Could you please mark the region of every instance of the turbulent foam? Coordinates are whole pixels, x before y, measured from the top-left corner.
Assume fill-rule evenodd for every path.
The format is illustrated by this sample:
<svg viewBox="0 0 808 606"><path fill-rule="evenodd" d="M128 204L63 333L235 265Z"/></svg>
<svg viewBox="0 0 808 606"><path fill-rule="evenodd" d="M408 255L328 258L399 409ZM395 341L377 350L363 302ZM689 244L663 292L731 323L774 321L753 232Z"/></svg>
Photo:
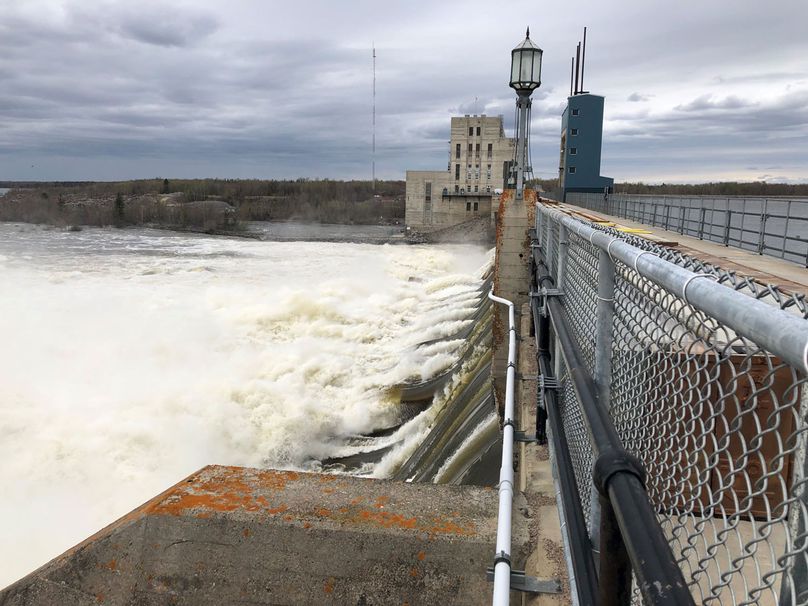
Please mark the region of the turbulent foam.
<svg viewBox="0 0 808 606"><path fill-rule="evenodd" d="M0 501L0 535L16 549L0 552L0 586L17 578L200 467L210 463L302 468L317 466L313 461L345 451L346 438L395 424L401 412L389 386L432 377L456 362L464 344L457 339L419 347L421 342L454 334L467 323L479 297L480 267L488 264L487 251L473 247L382 246L312 243L270 243L138 230L87 229L74 233L0 225L0 335L0 478L14 490Z"/></svg>

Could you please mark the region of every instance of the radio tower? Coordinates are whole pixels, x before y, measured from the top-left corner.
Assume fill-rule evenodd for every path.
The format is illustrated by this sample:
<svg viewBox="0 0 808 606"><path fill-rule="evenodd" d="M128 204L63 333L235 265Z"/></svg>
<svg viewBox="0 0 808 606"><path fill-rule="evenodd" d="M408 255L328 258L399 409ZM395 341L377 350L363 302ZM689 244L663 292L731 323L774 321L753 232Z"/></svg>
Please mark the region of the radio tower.
<svg viewBox="0 0 808 606"><path fill-rule="evenodd" d="M372 188L375 194L375 163L376 141L376 63L375 42L373 45L372 49L373 65L373 77L372 96L373 100L372 105Z"/></svg>

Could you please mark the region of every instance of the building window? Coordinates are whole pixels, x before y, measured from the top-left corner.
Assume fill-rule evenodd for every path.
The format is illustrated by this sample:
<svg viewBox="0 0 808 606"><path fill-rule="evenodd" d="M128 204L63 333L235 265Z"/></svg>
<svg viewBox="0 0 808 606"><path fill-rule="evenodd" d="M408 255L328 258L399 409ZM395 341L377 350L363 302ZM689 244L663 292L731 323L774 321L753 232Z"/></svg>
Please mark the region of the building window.
<svg viewBox="0 0 808 606"><path fill-rule="evenodd" d="M479 136L480 136L481 132L481 129L478 125L476 128L476 135Z"/></svg>
<svg viewBox="0 0 808 606"><path fill-rule="evenodd" d="M577 148L575 147L570 147L569 150L570 155L577 155Z"/></svg>
<svg viewBox="0 0 808 606"><path fill-rule="evenodd" d="M492 145L490 142L487 147L487 158L490 159L492 158Z"/></svg>
<svg viewBox="0 0 808 606"><path fill-rule="evenodd" d="M454 187L454 192L455 194L459 193L459 185L456 184Z"/></svg>
<svg viewBox="0 0 808 606"><path fill-rule="evenodd" d="M468 202L466 204L466 210L468 213L471 209L471 204L472 203Z"/></svg>
<svg viewBox="0 0 808 606"><path fill-rule="evenodd" d="M460 158L461 150L461 146L460 144L456 144L455 156L457 160L458 159Z"/></svg>
<svg viewBox="0 0 808 606"><path fill-rule="evenodd" d="M576 172L576 167L574 166L570 166L569 169L569 173L571 174L575 174Z"/></svg>
<svg viewBox="0 0 808 606"><path fill-rule="evenodd" d="M468 146L468 152L469 158L472 154L473 150L473 144L469 143Z"/></svg>
<svg viewBox="0 0 808 606"><path fill-rule="evenodd" d="M579 109L575 108L576 109L572 109L572 116L579 116Z"/></svg>
<svg viewBox="0 0 808 606"><path fill-rule="evenodd" d="M576 128L572 128L571 131L571 136L577 136L578 134L578 129Z"/></svg>
<svg viewBox="0 0 808 606"><path fill-rule="evenodd" d="M486 192L489 193L490 193L491 189L491 187L489 186L486 187Z"/></svg>
<svg viewBox="0 0 808 606"><path fill-rule="evenodd" d="M425 185L425 199L427 202L431 202L432 187L432 183L430 182L426 182Z"/></svg>
<svg viewBox="0 0 808 606"><path fill-rule="evenodd" d="M455 167L455 180L459 180L460 176L460 164L456 164Z"/></svg>
<svg viewBox="0 0 808 606"><path fill-rule="evenodd" d="M477 193L478 191L478 187L476 184L474 187L474 192ZM476 209L476 202L475 204L475 211Z"/></svg>
<svg viewBox="0 0 808 606"><path fill-rule="evenodd" d="M470 126L469 129L468 135L471 136L473 136L473 127Z"/></svg>
<svg viewBox="0 0 808 606"><path fill-rule="evenodd" d="M478 211L478 202L474 202L473 207L473 209L475 212Z"/></svg>
<svg viewBox="0 0 808 606"><path fill-rule="evenodd" d="M480 145L481 144L477 143L475 149L475 157L479 158L480 152Z"/></svg>

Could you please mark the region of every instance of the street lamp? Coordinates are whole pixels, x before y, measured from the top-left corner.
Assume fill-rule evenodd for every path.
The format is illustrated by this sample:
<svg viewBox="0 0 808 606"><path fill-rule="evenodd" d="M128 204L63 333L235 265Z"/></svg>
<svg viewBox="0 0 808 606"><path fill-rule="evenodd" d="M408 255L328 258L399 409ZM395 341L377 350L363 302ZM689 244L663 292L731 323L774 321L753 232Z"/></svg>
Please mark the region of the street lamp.
<svg viewBox="0 0 808 606"><path fill-rule="evenodd" d="M541 66L543 51L530 40L528 27L526 37L512 52L510 87L517 92L517 113L515 157L512 170L515 174L516 180L516 199L522 199L525 173L531 173L532 169L527 164L527 159L531 102L530 97L533 91L540 86Z"/></svg>

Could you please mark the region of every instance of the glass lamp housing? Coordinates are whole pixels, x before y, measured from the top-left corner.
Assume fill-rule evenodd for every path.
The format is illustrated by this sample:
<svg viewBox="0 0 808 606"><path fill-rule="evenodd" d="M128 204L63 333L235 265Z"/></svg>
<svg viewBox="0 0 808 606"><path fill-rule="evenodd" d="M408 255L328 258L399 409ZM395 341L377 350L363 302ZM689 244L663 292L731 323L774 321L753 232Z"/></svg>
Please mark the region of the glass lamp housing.
<svg viewBox="0 0 808 606"><path fill-rule="evenodd" d="M512 50L512 56L510 86L517 91L526 92L531 92L540 86L542 53L544 52L529 39L529 30L525 40Z"/></svg>

